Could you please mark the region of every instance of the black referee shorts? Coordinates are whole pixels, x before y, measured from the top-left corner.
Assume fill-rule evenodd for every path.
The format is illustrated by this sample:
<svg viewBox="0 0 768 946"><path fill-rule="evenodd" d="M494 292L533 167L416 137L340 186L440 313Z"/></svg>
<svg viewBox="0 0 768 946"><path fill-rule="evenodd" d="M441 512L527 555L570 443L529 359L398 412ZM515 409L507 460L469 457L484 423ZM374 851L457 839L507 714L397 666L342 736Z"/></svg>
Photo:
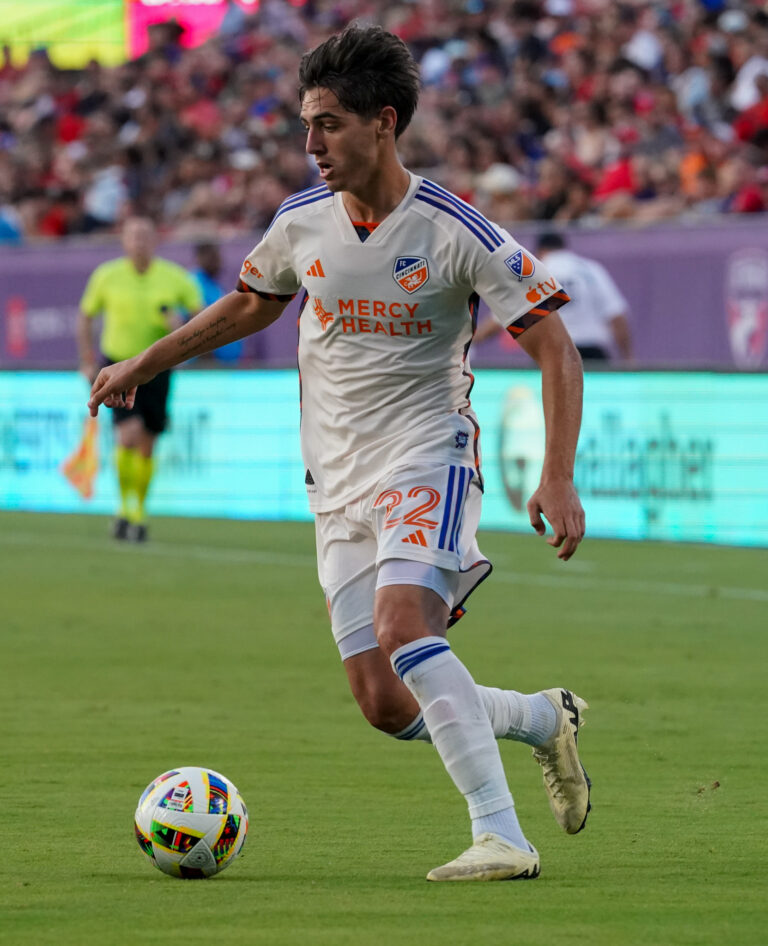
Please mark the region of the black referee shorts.
<svg viewBox="0 0 768 946"><path fill-rule="evenodd" d="M609 354L603 347L588 345L576 345L577 349L581 356L583 361L605 361L609 360Z"/></svg>
<svg viewBox="0 0 768 946"><path fill-rule="evenodd" d="M160 435L166 428L168 419L167 412L167 405L170 387L170 371L163 371L146 384L138 386L134 405L132 409L121 408L112 408L113 423L117 425L130 418L140 417L147 431L153 434ZM107 360L106 365L115 363Z"/></svg>

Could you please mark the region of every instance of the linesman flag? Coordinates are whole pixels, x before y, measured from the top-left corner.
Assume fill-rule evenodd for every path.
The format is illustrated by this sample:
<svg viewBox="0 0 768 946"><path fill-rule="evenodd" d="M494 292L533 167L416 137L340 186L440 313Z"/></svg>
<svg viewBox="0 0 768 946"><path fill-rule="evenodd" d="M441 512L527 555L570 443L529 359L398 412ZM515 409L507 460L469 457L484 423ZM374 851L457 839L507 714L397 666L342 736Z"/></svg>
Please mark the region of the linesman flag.
<svg viewBox="0 0 768 946"><path fill-rule="evenodd" d="M93 494L94 481L99 470L98 437L98 418L89 416L85 419L82 440L75 450L62 464L61 471L66 478L84 499L90 499Z"/></svg>

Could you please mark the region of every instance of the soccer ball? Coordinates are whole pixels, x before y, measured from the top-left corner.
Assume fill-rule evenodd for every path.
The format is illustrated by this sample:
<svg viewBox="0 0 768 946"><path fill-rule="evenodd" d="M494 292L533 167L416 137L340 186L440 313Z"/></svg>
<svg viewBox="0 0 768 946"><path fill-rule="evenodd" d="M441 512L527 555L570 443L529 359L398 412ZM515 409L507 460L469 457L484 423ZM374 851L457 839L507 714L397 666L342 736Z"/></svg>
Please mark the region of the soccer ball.
<svg viewBox="0 0 768 946"><path fill-rule="evenodd" d="M242 849L248 826L248 813L242 798L234 784L224 776L210 769L195 767L181 767L164 773L150 783L140 797L135 815L135 834L140 847L158 869L172 876L182 878L204 878L220 872L230 865Z"/></svg>

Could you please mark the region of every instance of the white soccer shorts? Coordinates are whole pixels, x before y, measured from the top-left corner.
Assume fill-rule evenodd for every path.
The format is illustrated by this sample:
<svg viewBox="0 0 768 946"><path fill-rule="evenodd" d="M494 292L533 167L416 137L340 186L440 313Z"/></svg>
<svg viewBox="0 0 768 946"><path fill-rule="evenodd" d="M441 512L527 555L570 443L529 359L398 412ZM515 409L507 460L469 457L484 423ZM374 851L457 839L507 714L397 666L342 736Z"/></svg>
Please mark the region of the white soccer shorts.
<svg viewBox="0 0 768 946"><path fill-rule="evenodd" d="M326 596L335 641L338 645L357 630L373 624L375 589L393 577L385 575L382 583L379 568L384 561L401 560L419 563L408 577L397 567L403 583L418 584L433 588L446 600L451 610L450 625L463 614L463 603L472 591L491 572L491 565L479 550L476 539L482 497L475 470L469 467L424 462L393 469L386 474L373 490L339 510L315 514L318 578ZM435 569L457 576L436 574Z"/></svg>

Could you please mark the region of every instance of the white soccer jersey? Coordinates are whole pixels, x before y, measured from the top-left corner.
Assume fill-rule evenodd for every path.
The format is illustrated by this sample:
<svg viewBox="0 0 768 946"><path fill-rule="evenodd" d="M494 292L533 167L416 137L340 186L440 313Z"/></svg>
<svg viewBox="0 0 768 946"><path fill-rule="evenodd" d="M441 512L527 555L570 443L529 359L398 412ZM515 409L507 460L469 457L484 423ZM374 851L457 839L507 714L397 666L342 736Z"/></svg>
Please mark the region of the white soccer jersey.
<svg viewBox="0 0 768 946"><path fill-rule="evenodd" d="M610 325L612 319L627 312L628 303L605 268L597 261L583 257L567 249L558 249L547 253L546 265L563 285L571 300L562 317L572 339L576 345L598 347L610 350L613 343L613 335Z"/></svg>
<svg viewBox="0 0 768 946"><path fill-rule="evenodd" d="M321 186L296 194L282 204L263 238L245 260L240 279L253 290L278 296L305 290L299 323L299 363L302 404L301 441L311 510L319 513L339 509L373 487L387 469L420 458L479 467L478 425L468 399L472 383L468 353L476 322L478 295L483 298L502 323L519 331L568 299L547 269L503 230L486 220L477 210L435 184L413 175L402 203L362 241L347 213L341 196Z"/></svg>

